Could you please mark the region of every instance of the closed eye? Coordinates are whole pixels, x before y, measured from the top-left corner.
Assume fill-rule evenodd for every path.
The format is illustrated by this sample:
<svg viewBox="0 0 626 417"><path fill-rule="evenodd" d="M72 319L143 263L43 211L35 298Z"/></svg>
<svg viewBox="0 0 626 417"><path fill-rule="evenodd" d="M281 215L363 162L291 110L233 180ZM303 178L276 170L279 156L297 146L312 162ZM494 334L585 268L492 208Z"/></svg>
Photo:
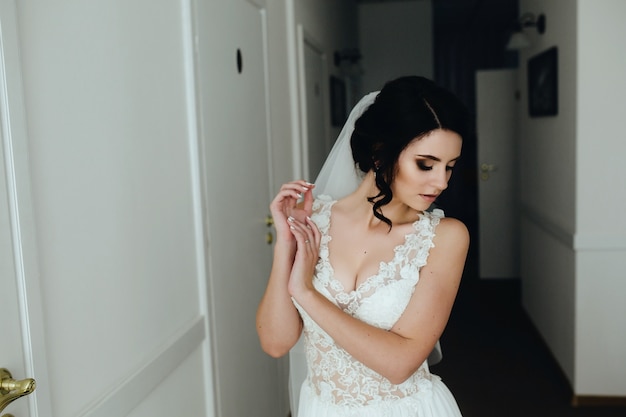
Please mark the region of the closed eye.
<svg viewBox="0 0 626 417"><path fill-rule="evenodd" d="M425 161L421 160L417 162L417 164L418 168L423 171L427 171L432 170L433 166L431 165L427 165Z"/></svg>

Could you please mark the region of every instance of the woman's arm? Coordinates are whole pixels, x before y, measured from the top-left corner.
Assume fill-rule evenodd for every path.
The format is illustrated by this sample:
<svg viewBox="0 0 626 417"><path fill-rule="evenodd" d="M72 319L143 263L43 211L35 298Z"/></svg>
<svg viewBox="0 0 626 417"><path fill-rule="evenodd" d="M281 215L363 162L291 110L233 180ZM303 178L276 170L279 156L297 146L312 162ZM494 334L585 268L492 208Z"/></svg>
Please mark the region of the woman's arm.
<svg viewBox="0 0 626 417"><path fill-rule="evenodd" d="M305 274L295 275L297 259L294 265L289 286L292 295L318 325L323 329L343 348L358 360L396 384L403 382L418 369L428 356L445 328L458 290L469 243L469 237L466 227L459 221L452 219L442 219L436 230L437 234L433 241L435 245L430 251L427 264L420 271L420 279L405 311L390 332L367 324L345 313L316 291ZM300 238L296 236L300 248Z"/></svg>
<svg viewBox="0 0 626 417"><path fill-rule="evenodd" d="M293 303L287 290L288 280L291 270L295 250L291 250L289 242L276 242L271 273L266 290L257 310L256 323L257 330L262 348L266 353L274 357L280 357L286 354L297 341L300 335L302 324L299 314Z"/></svg>
<svg viewBox="0 0 626 417"><path fill-rule="evenodd" d="M299 339L302 328L301 318L291 299L291 296L287 290L296 251L296 242L290 227L290 218L299 218L303 221L311 212L313 199L311 191L313 185L303 181L295 181L282 186L280 191L270 205L276 231L276 243L274 249L273 262L267 288L257 310L256 321L257 331L262 348L265 352L274 357L280 357L286 354ZM296 201L304 195L304 201L298 206Z"/></svg>

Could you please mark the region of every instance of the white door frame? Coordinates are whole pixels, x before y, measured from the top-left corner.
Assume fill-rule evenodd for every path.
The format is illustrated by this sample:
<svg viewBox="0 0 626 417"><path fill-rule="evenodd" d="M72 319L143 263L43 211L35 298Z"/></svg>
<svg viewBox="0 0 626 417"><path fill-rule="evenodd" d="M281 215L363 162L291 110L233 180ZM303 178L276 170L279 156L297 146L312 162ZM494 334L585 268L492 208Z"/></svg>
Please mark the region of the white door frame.
<svg viewBox="0 0 626 417"><path fill-rule="evenodd" d="M308 45L318 54L322 63L322 70L320 87L323 105L324 124L323 128L324 134L324 140L323 145L326 152L330 152L330 132L328 120L329 108L328 94L329 89L327 61L327 56L323 48L321 43L308 33L302 24L297 24L298 51L297 49L298 72L299 108L302 172L305 178L309 181L313 181L316 179L311 176L311 168L309 165L309 156L310 142L308 125L307 86L305 49Z"/></svg>
<svg viewBox="0 0 626 417"><path fill-rule="evenodd" d="M21 346L24 369L10 369L14 377L19 379L37 375L37 383L44 386L48 384L43 323L43 319L35 234L35 225L32 211L33 203L31 194L30 177L28 162L26 121L22 87L18 36L16 0L0 0L0 113L5 164L11 229L16 286L18 291L19 324L21 328L22 341L7 341ZM47 390L37 390L21 401L28 401L30 416L51 415L51 403Z"/></svg>

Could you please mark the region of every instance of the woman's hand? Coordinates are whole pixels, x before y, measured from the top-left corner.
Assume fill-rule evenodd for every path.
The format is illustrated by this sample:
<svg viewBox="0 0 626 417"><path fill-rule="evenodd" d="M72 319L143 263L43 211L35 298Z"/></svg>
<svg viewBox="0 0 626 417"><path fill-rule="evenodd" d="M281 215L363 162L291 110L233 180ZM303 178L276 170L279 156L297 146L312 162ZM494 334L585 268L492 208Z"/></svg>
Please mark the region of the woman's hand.
<svg viewBox="0 0 626 417"><path fill-rule="evenodd" d="M309 291L314 290L312 280L317 262L319 258L319 249L321 238L321 234L316 224L307 215L303 222L293 217L288 218L291 232L296 241L296 253L288 284L288 290L289 294L298 300L299 296Z"/></svg>
<svg viewBox="0 0 626 417"><path fill-rule="evenodd" d="M301 272L294 273L294 268L298 271L311 267L309 262L303 264L301 259L308 259L314 255L303 256L302 248L306 249L305 236L306 232L300 225L312 214L313 200L312 190L313 184L300 180L284 184L271 203L270 208L274 221L277 236L273 259L272 268L267 287L257 311L257 330L263 350L274 357L280 357L288 353L300 337L302 329L302 320L292 301L292 296L288 288L292 276L304 277ZM297 202L303 197L303 202Z"/></svg>
<svg viewBox="0 0 626 417"><path fill-rule="evenodd" d="M292 218L302 222L312 213L313 197L312 190L315 185L302 180L298 180L284 184L270 205L270 210L273 217L277 235L277 240L291 241L295 241L295 237L291 231L288 219ZM303 201L299 206L298 201L303 197Z"/></svg>

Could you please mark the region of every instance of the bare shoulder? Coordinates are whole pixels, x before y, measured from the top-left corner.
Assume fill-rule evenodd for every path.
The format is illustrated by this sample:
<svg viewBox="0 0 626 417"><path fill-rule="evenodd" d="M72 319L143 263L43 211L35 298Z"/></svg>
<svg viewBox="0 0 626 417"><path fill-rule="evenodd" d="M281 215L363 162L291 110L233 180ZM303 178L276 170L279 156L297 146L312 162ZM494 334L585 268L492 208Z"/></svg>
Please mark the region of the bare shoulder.
<svg viewBox="0 0 626 417"><path fill-rule="evenodd" d="M457 247L462 250L469 245L469 233L467 228L464 223L457 219L445 217L441 219L439 224L436 228L434 242L438 246Z"/></svg>
<svg viewBox="0 0 626 417"><path fill-rule="evenodd" d="M469 247L469 233L467 228L460 220L453 218L442 218L439 224L434 231L435 235L432 241L433 247L431 248L427 263L424 267L423 273L420 274L423 278L439 287L444 284L449 285L448 289L455 293L461 278L465 262Z"/></svg>

